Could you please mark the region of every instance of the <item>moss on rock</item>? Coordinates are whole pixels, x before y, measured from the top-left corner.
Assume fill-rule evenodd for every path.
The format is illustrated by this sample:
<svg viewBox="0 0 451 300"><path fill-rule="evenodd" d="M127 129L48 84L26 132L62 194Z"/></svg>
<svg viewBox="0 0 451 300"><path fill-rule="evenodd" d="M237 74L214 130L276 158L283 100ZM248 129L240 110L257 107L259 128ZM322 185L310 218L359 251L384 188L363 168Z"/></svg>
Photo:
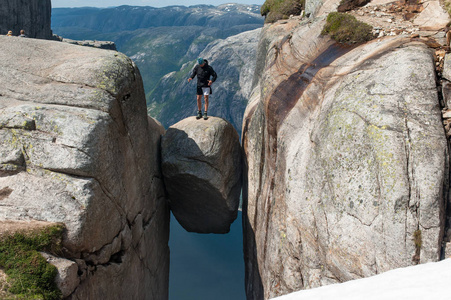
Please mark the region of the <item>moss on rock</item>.
<svg viewBox="0 0 451 300"><path fill-rule="evenodd" d="M355 43L363 43L368 41L373 38L372 31L372 27L365 23L357 20L354 16L345 13L333 12L328 15L326 24L323 29L322 32L323 35L330 35L332 39L333 39L340 43L352 44Z"/></svg>
<svg viewBox="0 0 451 300"><path fill-rule="evenodd" d="M264 4L262 5L261 10L261 15L265 17L265 23L272 23L278 20L283 19L287 19L291 15L299 15L304 8L305 4L305 0L266 0Z"/></svg>
<svg viewBox="0 0 451 300"><path fill-rule="evenodd" d="M55 277L57 274L57 269L46 261L38 251L44 251L54 254L58 254L61 250L62 235L64 228L62 225L55 225L36 231L22 231L11 234L0 236L0 266L8 276L8 283L6 287L8 294L12 294L17 295L17 299L61 299L61 293L55 283Z"/></svg>
<svg viewBox="0 0 451 300"><path fill-rule="evenodd" d="M451 17L451 0L444 0L443 3L444 3L444 7L449 16ZM451 22L450 21L447 25L447 27L450 27L451 26Z"/></svg>

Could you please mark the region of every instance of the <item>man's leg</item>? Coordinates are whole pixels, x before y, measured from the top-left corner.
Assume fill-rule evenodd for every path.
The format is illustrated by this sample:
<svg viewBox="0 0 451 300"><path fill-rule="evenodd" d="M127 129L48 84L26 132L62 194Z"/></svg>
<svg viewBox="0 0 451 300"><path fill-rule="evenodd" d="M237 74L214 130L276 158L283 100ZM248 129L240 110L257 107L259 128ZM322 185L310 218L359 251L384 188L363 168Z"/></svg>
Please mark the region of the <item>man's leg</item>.
<svg viewBox="0 0 451 300"><path fill-rule="evenodd" d="M208 107L208 101L209 97L208 95L204 95L205 109L203 117L205 121L206 120L208 119L207 113Z"/></svg>
<svg viewBox="0 0 451 300"><path fill-rule="evenodd" d="M209 95L204 95L205 108L205 112L209 111L208 110L209 100Z"/></svg>
<svg viewBox="0 0 451 300"><path fill-rule="evenodd" d="M201 110L202 105L201 107L201 101L202 95L197 95L197 101L198 111L202 111Z"/></svg>
<svg viewBox="0 0 451 300"><path fill-rule="evenodd" d="M202 95L197 95L197 102L198 110L197 114L196 119L200 119L202 117L201 108L201 101Z"/></svg>

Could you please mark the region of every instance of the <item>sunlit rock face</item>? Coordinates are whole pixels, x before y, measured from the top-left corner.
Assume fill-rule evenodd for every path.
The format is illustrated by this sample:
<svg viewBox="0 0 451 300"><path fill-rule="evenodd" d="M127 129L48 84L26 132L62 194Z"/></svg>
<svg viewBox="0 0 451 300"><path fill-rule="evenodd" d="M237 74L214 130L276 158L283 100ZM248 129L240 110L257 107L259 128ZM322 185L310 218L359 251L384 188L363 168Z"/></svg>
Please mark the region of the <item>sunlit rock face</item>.
<svg viewBox="0 0 451 300"><path fill-rule="evenodd" d="M241 189L241 149L238 134L231 124L223 119L215 117L210 117L206 120L190 117L179 122L168 129L162 140L162 167L165 184L168 194L171 210L178 221L187 231L201 233L229 233L231 223L235 220L237 215Z"/></svg>
<svg viewBox="0 0 451 300"><path fill-rule="evenodd" d="M448 176L448 150L442 123L435 78L435 62L431 51L422 43L403 37L391 37L352 47L340 47L326 36L319 35L325 22L321 17L313 21L285 21L264 27L258 51L257 67L253 93L245 113L243 125L243 143L246 159L243 201L244 246L246 266L246 288L248 299L266 299L298 290L374 275L391 269L439 259L444 225L444 207Z"/></svg>
<svg viewBox="0 0 451 300"><path fill-rule="evenodd" d="M71 275L71 282L61 279L64 284L64 294L71 299L129 298L138 299L167 299L169 263L168 237L169 231L169 213L164 191L159 159L160 137L165 131L158 123L146 115L145 99L140 73L132 61L121 53L49 41L4 37L0 36L0 160L0 220L36 220L63 223L67 229L63 242L65 262L60 264L60 276Z"/></svg>
<svg viewBox="0 0 451 300"><path fill-rule="evenodd" d="M18 36L20 34L20 30L25 30L27 36L33 38L48 39L52 38L51 23L51 0L2 0L2 3L0 7L0 35L6 35L10 31L12 31L14 36Z"/></svg>

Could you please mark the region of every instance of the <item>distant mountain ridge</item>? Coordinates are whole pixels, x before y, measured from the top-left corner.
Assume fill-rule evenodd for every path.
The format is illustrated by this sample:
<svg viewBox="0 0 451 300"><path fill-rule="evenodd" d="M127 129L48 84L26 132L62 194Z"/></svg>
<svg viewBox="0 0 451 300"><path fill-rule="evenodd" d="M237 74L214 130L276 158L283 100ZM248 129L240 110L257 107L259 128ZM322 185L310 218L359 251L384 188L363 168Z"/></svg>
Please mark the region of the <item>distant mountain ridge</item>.
<svg viewBox="0 0 451 300"><path fill-rule="evenodd" d="M52 26L56 28L61 27L76 27L90 29L105 33L124 31L129 31L144 28L170 26L193 26L212 27L224 29L239 25L257 24L261 26L263 23L263 19L260 15L260 5L226 4L218 6L204 5L188 6L171 6L160 8L145 6L127 6L127 5L111 8L54 8L52 11Z"/></svg>

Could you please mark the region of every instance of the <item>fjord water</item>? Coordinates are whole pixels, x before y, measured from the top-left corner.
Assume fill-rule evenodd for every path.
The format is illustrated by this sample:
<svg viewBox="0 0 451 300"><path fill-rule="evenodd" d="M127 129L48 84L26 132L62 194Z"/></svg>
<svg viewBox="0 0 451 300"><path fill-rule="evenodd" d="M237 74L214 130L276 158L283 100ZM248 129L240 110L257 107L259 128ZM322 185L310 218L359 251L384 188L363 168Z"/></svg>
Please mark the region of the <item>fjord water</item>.
<svg viewBox="0 0 451 300"><path fill-rule="evenodd" d="M244 267L242 245L242 214L239 210L237 219L231 226L231 231L227 234L205 234L189 233L182 228L171 213L170 234L170 267L169 300L204 300L210 299L221 300L228 300L232 299L237 300L245 299L244 276Z"/></svg>

